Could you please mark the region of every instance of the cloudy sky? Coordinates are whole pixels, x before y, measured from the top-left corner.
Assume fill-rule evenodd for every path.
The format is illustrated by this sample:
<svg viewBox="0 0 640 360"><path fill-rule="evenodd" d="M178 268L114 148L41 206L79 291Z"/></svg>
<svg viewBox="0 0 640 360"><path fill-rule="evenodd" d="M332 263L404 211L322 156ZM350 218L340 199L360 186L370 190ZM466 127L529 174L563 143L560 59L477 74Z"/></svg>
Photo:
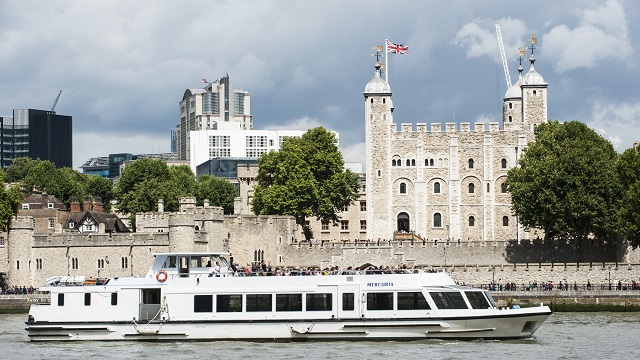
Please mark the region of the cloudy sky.
<svg viewBox="0 0 640 360"><path fill-rule="evenodd" d="M305 129L319 125L339 132L345 161L364 162L364 140L363 89L373 75L372 45L384 39L410 45L409 55L390 55L389 79L395 107L394 120L398 123L499 121L506 84L495 33L495 23L500 24L513 83L517 77L516 49L526 46L532 32L538 40L536 69L549 85L549 118L562 121L581 120L600 133L620 152L640 140L640 97L638 56L640 27L640 1L537 0L532 2L508 1L352 1L334 0L312 1L211 1L58 1L0 0L0 115L12 116L12 109L29 108L50 109L59 90L63 91L55 112L73 116L74 169L90 158L119 152L142 153L170 151L170 131L179 121L179 102L186 89L201 87L202 76L212 81L229 73L233 87L250 91L255 129Z"/></svg>

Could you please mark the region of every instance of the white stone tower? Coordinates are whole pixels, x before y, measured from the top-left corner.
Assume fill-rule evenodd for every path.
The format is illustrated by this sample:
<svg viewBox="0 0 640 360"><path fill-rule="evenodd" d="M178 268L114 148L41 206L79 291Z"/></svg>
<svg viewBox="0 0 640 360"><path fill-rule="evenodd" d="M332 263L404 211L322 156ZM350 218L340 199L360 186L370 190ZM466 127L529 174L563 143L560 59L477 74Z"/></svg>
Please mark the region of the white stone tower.
<svg viewBox="0 0 640 360"><path fill-rule="evenodd" d="M365 103L365 123L367 172L366 176L367 192L367 238L372 238L372 234L386 234L390 236L393 232L392 209L392 184L390 172L390 150L393 107L390 86L380 75L381 63L377 62L375 66L375 73L373 79L366 85L364 93Z"/></svg>

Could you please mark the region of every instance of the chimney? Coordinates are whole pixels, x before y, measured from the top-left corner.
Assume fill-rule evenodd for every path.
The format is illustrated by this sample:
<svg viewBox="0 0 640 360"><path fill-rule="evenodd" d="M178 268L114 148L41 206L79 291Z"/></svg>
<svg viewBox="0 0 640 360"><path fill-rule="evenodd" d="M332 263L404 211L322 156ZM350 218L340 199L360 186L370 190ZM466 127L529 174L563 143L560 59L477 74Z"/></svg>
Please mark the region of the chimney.
<svg viewBox="0 0 640 360"><path fill-rule="evenodd" d="M97 212L104 212L104 207L102 202L101 197L95 197L94 199L93 206L93 210Z"/></svg>
<svg viewBox="0 0 640 360"><path fill-rule="evenodd" d="M83 206L82 211L84 212L91 211L91 202L90 197L86 196L85 195L83 202Z"/></svg>
<svg viewBox="0 0 640 360"><path fill-rule="evenodd" d="M73 213L79 213L81 209L80 208L80 204L78 200L78 198L74 197L71 202L70 205L70 212Z"/></svg>
<svg viewBox="0 0 640 360"><path fill-rule="evenodd" d="M164 211L164 203L163 199L159 199L158 202L158 213L163 213Z"/></svg>
<svg viewBox="0 0 640 360"><path fill-rule="evenodd" d="M204 208L208 208L210 206L209 199L204 199Z"/></svg>

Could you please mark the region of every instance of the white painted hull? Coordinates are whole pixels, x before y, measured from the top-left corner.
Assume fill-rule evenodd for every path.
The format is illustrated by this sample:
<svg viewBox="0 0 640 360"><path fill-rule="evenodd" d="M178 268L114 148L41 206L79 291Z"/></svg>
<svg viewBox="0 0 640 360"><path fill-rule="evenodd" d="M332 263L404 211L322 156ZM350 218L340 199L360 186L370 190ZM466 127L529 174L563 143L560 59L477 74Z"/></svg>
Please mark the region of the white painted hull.
<svg viewBox="0 0 640 360"><path fill-rule="evenodd" d="M169 321L148 324L120 323L105 323L27 324L28 337L33 341L111 340L132 340L149 341L202 340L300 341L317 340L409 340L432 339L509 339L530 337L550 314L547 306L536 308L487 311L486 316L469 318L395 319L375 320L371 319L343 321L339 320L313 321L301 321L267 320L244 322L173 322Z"/></svg>

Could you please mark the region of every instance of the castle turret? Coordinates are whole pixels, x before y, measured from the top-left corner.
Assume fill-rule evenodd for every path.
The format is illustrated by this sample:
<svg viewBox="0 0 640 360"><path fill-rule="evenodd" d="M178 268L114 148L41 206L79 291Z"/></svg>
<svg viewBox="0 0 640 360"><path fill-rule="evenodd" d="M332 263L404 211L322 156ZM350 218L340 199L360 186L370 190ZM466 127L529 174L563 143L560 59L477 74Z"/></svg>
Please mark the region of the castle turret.
<svg viewBox="0 0 640 360"><path fill-rule="evenodd" d="M534 65L535 59L532 53L530 60L531 65L528 73L523 77L521 86L522 92L522 121L531 131L537 125L547 121L547 89L548 85L540 74L535 70Z"/></svg>
<svg viewBox="0 0 640 360"><path fill-rule="evenodd" d="M365 130L366 136L367 182L367 203L376 206L367 206L367 237L373 237L369 234L388 234L390 237L393 231L392 210L392 200L390 172L390 134L393 122L392 115L394 109L391 98L392 93L389 85L380 75L381 64L377 62L375 66L375 73L373 79L366 85L364 93L365 101ZM379 213L369 209L383 209Z"/></svg>

